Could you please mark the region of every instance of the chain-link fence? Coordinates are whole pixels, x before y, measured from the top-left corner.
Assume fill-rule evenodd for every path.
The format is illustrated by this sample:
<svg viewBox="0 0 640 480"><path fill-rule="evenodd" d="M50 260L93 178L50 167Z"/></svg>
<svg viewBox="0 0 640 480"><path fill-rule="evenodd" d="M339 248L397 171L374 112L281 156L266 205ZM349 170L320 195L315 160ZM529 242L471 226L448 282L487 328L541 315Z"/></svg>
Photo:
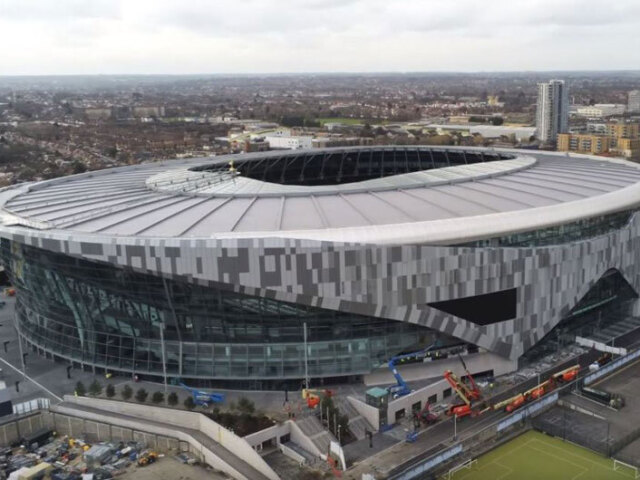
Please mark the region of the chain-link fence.
<svg viewBox="0 0 640 480"><path fill-rule="evenodd" d="M640 468L640 428L638 428L612 443L611 452L613 457L624 462Z"/></svg>
<svg viewBox="0 0 640 480"><path fill-rule="evenodd" d="M611 456L611 451L613 444L613 440L610 434L610 424L605 418L590 416L563 406L557 405L531 419L531 423L533 428L553 436L585 447L608 457Z"/></svg>

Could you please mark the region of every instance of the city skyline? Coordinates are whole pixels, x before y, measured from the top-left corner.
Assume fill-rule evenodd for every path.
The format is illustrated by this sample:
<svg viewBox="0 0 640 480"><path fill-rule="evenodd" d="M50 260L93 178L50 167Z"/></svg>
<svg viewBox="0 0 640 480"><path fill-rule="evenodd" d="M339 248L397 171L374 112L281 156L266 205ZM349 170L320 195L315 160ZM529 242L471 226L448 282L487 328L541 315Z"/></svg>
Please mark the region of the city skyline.
<svg viewBox="0 0 640 480"><path fill-rule="evenodd" d="M197 74L341 72L442 72L596 70L628 70L640 62L640 50L615 46L636 42L640 28L640 5L630 1L611 4L572 1L496 2L481 5L465 0L452 4L440 1L400 2L310 0L302 2L287 0L264 2L217 2L214 9L208 2L196 1L187 5L170 0L159 2L80 1L76 0L23 2L9 0L0 4L0 42L12 46L3 52L0 75L147 74Z"/></svg>

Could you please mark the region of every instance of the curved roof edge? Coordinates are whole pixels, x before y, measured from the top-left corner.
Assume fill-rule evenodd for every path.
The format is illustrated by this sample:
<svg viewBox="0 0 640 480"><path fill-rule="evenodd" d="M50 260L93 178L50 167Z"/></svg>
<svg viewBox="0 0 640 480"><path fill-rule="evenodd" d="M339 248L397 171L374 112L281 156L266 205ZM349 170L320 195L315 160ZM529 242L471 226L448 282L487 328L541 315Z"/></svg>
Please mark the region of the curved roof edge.
<svg viewBox="0 0 640 480"><path fill-rule="evenodd" d="M640 206L640 183L596 197L522 211L505 212L478 216L386 225L337 228L333 229L268 232L249 232L214 235L218 239L245 238L288 238L345 243L450 245L551 227L580 220L618 212Z"/></svg>

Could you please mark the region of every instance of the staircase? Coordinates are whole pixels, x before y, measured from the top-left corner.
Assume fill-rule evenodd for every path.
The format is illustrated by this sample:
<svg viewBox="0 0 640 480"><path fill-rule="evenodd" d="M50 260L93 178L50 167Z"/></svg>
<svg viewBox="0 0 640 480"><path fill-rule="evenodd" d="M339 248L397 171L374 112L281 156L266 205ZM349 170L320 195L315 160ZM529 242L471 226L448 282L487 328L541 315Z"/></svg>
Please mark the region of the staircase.
<svg viewBox="0 0 640 480"><path fill-rule="evenodd" d="M314 444L319 450L325 454L328 452L330 441L337 441L335 437L327 430L323 427L318 418L314 415L309 415L304 418L297 420L296 424L302 431Z"/></svg>
<svg viewBox="0 0 640 480"><path fill-rule="evenodd" d="M336 406L342 414L346 415L349 419L349 428L352 434L359 440L364 439L366 435L365 430L374 431L374 429L364 417L362 417L348 399L344 397L336 397L335 402Z"/></svg>
<svg viewBox="0 0 640 480"><path fill-rule="evenodd" d="M601 329L590 334L587 338L607 344L617 337L640 327L640 317L626 317L608 325Z"/></svg>

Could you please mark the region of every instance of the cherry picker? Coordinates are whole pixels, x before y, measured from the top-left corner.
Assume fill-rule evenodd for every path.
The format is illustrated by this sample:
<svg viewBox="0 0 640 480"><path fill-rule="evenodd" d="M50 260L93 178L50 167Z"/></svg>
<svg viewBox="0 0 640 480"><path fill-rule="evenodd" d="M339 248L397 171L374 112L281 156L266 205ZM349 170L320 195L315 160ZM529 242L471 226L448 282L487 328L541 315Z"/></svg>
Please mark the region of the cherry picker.
<svg viewBox="0 0 640 480"><path fill-rule="evenodd" d="M411 390L399 372L396 365L405 361L406 360L410 360L424 358L430 350L439 345L440 341L435 341L433 344L421 350L406 354L402 354L391 357L388 362L388 367L396 380L397 384L387 388L387 390L391 395L393 399L401 397L411 393Z"/></svg>

